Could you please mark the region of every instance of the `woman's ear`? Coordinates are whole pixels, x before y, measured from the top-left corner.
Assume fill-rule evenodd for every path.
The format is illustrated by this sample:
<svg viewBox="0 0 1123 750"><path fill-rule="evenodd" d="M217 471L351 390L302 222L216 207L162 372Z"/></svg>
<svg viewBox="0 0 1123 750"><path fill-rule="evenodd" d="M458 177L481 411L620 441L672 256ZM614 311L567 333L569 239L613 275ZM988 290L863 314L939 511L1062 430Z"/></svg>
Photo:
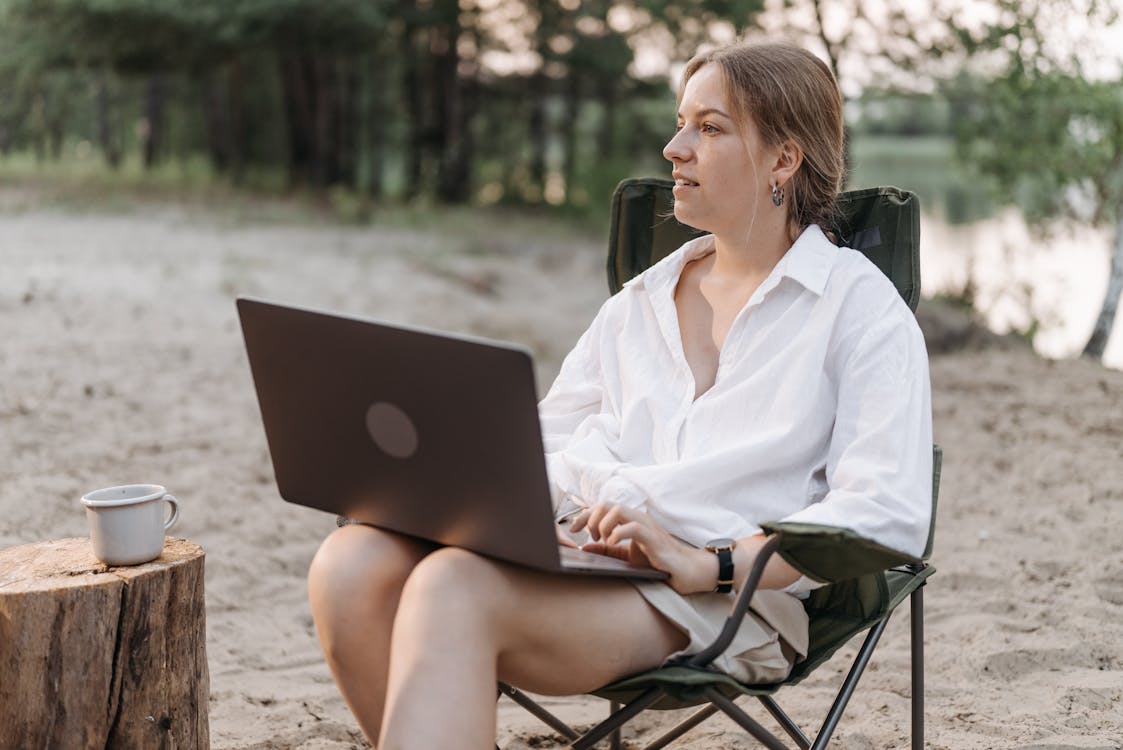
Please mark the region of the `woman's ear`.
<svg viewBox="0 0 1123 750"><path fill-rule="evenodd" d="M778 154L771 173L770 183L782 188L785 186L802 164L803 158L802 148L792 139L788 139L780 144Z"/></svg>

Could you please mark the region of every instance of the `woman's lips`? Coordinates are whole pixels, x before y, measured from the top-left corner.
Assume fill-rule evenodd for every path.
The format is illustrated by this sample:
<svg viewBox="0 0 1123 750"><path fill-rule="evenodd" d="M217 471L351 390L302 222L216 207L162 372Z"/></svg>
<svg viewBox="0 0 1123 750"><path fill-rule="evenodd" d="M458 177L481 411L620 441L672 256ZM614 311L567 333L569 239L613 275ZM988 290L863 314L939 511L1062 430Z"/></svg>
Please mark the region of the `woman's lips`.
<svg viewBox="0 0 1123 750"><path fill-rule="evenodd" d="M676 197L682 194L684 194L698 187L698 183L692 181L685 178L675 176L675 183L672 192Z"/></svg>

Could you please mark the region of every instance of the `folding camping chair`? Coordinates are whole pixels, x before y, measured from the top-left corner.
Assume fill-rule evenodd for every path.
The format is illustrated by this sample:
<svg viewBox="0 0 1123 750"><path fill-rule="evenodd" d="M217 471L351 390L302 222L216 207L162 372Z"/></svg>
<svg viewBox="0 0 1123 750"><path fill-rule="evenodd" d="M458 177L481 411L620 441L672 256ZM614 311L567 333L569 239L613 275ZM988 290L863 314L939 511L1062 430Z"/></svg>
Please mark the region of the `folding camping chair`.
<svg viewBox="0 0 1123 750"><path fill-rule="evenodd" d="M828 743L894 609L907 598L911 599L912 750L923 748L923 585L935 569L926 562L931 553L941 461L941 449L933 447L933 521L923 556L918 559L890 550L847 529L808 524L766 523L762 528L770 535L718 638L705 650L678 663L665 665L604 687L593 693L611 701L610 716L582 736L516 688L500 682L498 692L521 704L570 741L575 750L586 750L610 735L614 749L620 746L620 727L646 709L673 709L706 704L700 710L646 746L645 750L664 747L720 710L771 750L785 750L785 744L733 702L743 696L754 696L800 749L822 750ZM810 651L782 683L746 686L708 665L729 646L742 620L769 556L776 552L808 577L831 584L812 591L804 605L810 617ZM919 300L919 204L915 195L891 186L845 192L839 198L841 225L834 228L843 245L862 251L889 277L913 312ZM626 281L677 248L697 233L673 219L672 181L663 179L629 179L619 185L613 197L607 273L612 294ZM834 701L814 738L809 738L771 697L776 691L799 683L858 633L870 629Z"/></svg>

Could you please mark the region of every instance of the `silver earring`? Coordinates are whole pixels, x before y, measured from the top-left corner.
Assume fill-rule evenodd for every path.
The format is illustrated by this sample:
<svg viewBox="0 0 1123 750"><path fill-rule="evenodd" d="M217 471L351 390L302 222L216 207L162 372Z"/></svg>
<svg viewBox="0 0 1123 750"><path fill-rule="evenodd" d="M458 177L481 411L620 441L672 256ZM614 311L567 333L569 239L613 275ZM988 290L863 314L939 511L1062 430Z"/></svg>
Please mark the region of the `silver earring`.
<svg viewBox="0 0 1123 750"><path fill-rule="evenodd" d="M775 206L782 206L784 199L784 189L780 188L776 182L772 186L772 192L771 199Z"/></svg>

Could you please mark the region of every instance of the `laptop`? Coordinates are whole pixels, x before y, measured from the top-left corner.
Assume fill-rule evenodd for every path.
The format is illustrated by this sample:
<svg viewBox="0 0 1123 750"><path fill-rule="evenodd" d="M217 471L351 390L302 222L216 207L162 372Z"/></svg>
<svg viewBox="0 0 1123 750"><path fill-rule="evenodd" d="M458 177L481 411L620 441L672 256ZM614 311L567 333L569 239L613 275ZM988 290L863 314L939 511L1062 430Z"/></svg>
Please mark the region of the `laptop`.
<svg viewBox="0 0 1123 750"><path fill-rule="evenodd" d="M362 319L241 297L237 307L279 492L289 502L335 513L348 519L545 571L655 579L666 579L666 573L606 556L562 547L557 540L541 436L531 352L511 344Z"/></svg>

